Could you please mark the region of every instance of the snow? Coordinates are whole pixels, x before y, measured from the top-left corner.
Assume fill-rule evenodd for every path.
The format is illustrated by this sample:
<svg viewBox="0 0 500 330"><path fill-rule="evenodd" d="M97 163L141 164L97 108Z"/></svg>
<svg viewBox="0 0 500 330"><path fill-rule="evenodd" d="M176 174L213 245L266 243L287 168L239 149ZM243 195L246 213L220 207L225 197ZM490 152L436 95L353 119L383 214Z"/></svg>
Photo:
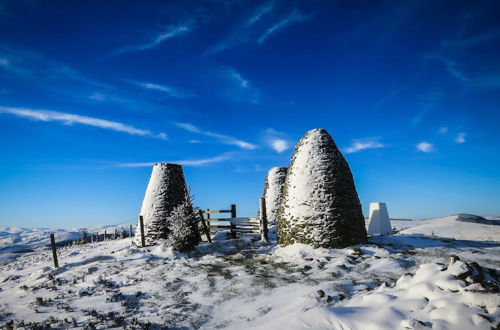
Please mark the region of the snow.
<svg viewBox="0 0 500 330"><path fill-rule="evenodd" d="M190 254L175 252L165 244L141 249L132 247L130 238L58 248L60 269L53 269L51 250L43 249L21 254L19 258L0 266L0 329L21 322L61 328L94 326L103 329L125 325L138 328L143 326L179 328L274 329L398 329L413 328L460 329L495 329L500 321L498 281L499 272L486 270L475 265L498 270L500 263L500 233L497 226L456 221L456 215L439 219L420 221L392 221L397 230L394 235L373 235L367 243L341 249L314 248L304 244L295 244L282 247L276 245L275 227L270 228L270 245L265 245L252 235L235 240L219 240L211 244L203 242ZM4 229L20 236L30 229ZM72 232L60 230L55 237L62 237Z"/></svg>
<svg viewBox="0 0 500 330"><path fill-rule="evenodd" d="M385 203L376 202L372 202L370 205L369 218L369 222L367 230L368 234L390 234L392 231L391 223L390 223L388 211Z"/></svg>
<svg viewBox="0 0 500 330"><path fill-rule="evenodd" d="M500 226L499 226L457 221L458 216L456 215L430 220L417 221L418 225L405 229L400 232L402 234L421 234L430 236L434 235L436 236L453 238L457 239L487 241L498 241L500 236Z"/></svg>

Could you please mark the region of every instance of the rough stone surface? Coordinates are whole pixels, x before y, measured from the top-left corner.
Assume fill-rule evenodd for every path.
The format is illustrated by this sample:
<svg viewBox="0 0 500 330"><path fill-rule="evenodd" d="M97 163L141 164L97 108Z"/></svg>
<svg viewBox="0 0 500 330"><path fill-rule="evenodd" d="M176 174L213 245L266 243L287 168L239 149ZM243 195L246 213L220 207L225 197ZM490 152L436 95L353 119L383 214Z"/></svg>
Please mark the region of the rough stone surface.
<svg viewBox="0 0 500 330"><path fill-rule="evenodd" d="M263 196L266 201L266 212L267 218L269 223L276 223L278 215L282 197L282 192L286 177L287 169L286 167L272 167L269 171L266 177L264 188ZM259 207L258 218L260 218L261 212Z"/></svg>
<svg viewBox="0 0 500 330"><path fill-rule="evenodd" d="M140 214L143 216L146 245L156 245L159 239L168 239L171 229L171 225L168 221L169 216L173 209L186 201L189 197L188 191L183 172L182 166L176 164L164 163L156 163L153 167L152 173L147 187ZM138 221L137 229L132 244L136 246L141 246L140 226Z"/></svg>
<svg viewBox="0 0 500 330"><path fill-rule="evenodd" d="M345 159L326 130L322 129L314 129L305 134L295 148L288 171L283 191L282 201L278 218L278 243L283 246L295 243L305 243L316 247L339 248L360 243L366 240L367 236L363 215L351 171Z"/></svg>

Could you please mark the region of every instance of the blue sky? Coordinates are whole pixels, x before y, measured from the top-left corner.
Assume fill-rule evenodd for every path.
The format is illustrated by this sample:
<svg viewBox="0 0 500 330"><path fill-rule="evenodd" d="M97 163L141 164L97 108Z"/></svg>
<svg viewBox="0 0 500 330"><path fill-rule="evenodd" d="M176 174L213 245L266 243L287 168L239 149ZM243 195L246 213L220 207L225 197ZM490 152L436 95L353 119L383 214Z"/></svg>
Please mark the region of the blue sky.
<svg viewBox="0 0 500 330"><path fill-rule="evenodd" d="M500 215L500 26L498 1L90 1L4 1L0 1L0 226L60 227L130 223L138 214L153 162L164 161L182 163L197 206L215 209L236 203L241 215L255 215L266 172L272 166L288 166L295 142L310 128L327 128L351 166L365 214L371 201L387 202L391 216L419 219L463 212L485 215Z"/></svg>

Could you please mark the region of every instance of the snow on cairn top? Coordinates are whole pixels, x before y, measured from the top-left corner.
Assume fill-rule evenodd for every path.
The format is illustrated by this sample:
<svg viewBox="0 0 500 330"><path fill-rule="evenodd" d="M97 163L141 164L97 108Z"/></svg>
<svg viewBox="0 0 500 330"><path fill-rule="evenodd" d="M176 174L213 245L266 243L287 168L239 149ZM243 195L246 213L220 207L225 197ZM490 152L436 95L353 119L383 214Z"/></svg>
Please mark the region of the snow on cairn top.
<svg viewBox="0 0 500 330"><path fill-rule="evenodd" d="M167 239L170 232L170 224L167 223L167 218L175 207L185 202L188 197L188 191L181 165L169 163L155 163L153 167L151 175L142 205L140 213L143 217L146 241L147 245L156 244L157 239ZM132 243L137 246L141 246L140 231L139 223Z"/></svg>
<svg viewBox="0 0 500 330"><path fill-rule="evenodd" d="M287 245L295 243L303 243L312 245L316 247L339 248L360 243L366 240L367 236L363 215L351 171L346 161L331 137L325 129L315 129L306 133L296 146L291 161L285 183L280 211L278 219L278 237L280 245Z"/></svg>
<svg viewBox="0 0 500 330"><path fill-rule="evenodd" d="M267 172L264 188L263 196L266 202L266 213L268 221L272 223L276 221L278 215L282 197L282 192L287 172L287 167L273 167ZM261 210L259 209L258 217L260 218Z"/></svg>

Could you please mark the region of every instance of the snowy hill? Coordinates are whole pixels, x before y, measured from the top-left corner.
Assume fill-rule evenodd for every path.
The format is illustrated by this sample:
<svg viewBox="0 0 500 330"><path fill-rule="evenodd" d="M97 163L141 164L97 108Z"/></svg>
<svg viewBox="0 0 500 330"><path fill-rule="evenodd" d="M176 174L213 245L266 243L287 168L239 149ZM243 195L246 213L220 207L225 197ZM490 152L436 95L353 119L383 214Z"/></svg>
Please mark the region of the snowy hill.
<svg viewBox="0 0 500 330"><path fill-rule="evenodd" d="M456 221L456 215L433 220L417 221L393 221L397 235L372 236L367 243L343 249L314 249L307 245L295 244L283 248L252 241L253 236L235 240L225 240L202 244L190 255L176 253L164 246L141 249L132 248L130 239L102 242L80 246L70 246L59 249L60 269L53 269L50 251L46 250L23 254L15 260L0 266L0 326L55 327L94 327L104 329L115 327L185 328L270 329L410 329L414 328L467 329L495 329L500 321L499 295L500 237L499 226ZM17 235L29 230L3 229ZM276 241L272 227L271 242Z"/></svg>
<svg viewBox="0 0 500 330"><path fill-rule="evenodd" d="M49 234L54 233L58 242L74 240L82 236L79 228L63 229L35 228L13 227L0 227L0 264L9 262L21 256L20 252L33 250L47 249L50 242ZM87 228L87 230L96 231L102 231L106 229L112 230L119 229L115 226L104 226L100 227L93 227Z"/></svg>
<svg viewBox="0 0 500 330"><path fill-rule="evenodd" d="M451 216L429 220L413 221L409 224L405 223L401 226L409 226L409 227L400 231L400 234L421 234L430 236L434 235L437 236L457 239L487 241L500 241L500 226L495 225L495 221L491 220L492 224L488 224L463 221L459 215L453 215ZM394 221L393 223L397 228L401 222Z"/></svg>

